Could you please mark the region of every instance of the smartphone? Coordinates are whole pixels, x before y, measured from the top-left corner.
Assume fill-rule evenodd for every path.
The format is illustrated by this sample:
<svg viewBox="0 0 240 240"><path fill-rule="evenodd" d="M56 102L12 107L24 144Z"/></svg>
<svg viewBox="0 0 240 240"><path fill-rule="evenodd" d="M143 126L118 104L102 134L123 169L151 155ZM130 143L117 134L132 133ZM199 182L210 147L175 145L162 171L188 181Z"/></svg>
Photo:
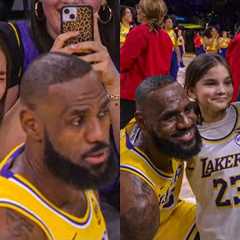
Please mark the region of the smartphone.
<svg viewBox="0 0 240 240"><path fill-rule="evenodd" d="M67 5L69 6L64 6L61 10L61 32L63 33L71 31L79 31L79 35L66 41L66 45L74 44L85 41L93 41L94 39L94 24L93 13L93 9L91 6L85 5Z"/></svg>

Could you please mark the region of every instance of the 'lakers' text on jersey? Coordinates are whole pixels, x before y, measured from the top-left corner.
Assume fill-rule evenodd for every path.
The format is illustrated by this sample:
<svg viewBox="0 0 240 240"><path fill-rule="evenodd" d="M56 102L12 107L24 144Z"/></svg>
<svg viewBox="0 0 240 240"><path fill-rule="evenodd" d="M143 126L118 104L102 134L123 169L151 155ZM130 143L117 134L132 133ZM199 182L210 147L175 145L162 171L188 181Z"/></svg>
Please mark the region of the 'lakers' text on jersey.
<svg viewBox="0 0 240 240"><path fill-rule="evenodd" d="M240 235L239 220L240 208L240 122L239 118L240 108L240 104L236 104L230 106L224 119L216 123L204 124L198 127L203 140L203 147L199 155L188 164L187 173L189 180L198 203L197 218L197 224L200 234L201 239L206 240L223 239L221 240L232 239L238 239Z"/></svg>
<svg viewBox="0 0 240 240"><path fill-rule="evenodd" d="M90 190L85 192L85 194L87 201L87 209L84 216L80 218L72 215L66 212L49 202L46 197L41 194L33 185L19 174L14 174L9 168L15 159L23 150L25 146L19 146L4 159L0 166L0 208L7 208L17 212L29 219L41 228L49 240L81 240L85 239L92 240L108 240L105 223L99 204L94 192Z"/></svg>
<svg viewBox="0 0 240 240"><path fill-rule="evenodd" d="M160 226L154 240L162 239L169 240L182 240L193 239L197 232L195 225L195 207L193 204L184 202L179 200L179 194L182 183L183 171L184 169L183 162L175 159L172 160L173 174L168 174L160 170L154 166L148 156L137 147L135 145L139 138L141 133L141 131L133 119L121 133L120 145L121 153L120 151L121 161L120 170L123 171L128 172L138 177L143 181L150 186L158 198L159 202L160 220ZM159 159L159 161L164 161L164 159Z"/></svg>

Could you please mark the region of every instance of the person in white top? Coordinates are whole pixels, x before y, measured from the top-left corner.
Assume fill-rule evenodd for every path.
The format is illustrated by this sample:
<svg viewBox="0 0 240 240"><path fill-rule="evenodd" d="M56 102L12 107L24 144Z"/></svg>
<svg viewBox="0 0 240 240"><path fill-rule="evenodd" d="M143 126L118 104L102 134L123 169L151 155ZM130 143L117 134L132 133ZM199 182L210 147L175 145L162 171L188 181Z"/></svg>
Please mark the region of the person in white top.
<svg viewBox="0 0 240 240"><path fill-rule="evenodd" d="M201 152L187 165L187 174L191 186L197 201L197 225L200 235L200 240L235 240L239 239L240 233L239 221L240 217L240 130L240 121L239 117L240 109L240 103L231 103L233 91L233 86L229 69L224 59L218 55L214 54L204 54L198 56L191 62L186 71L185 88L189 96L196 101L197 109L199 116L199 123L198 127L203 141L203 146Z"/></svg>

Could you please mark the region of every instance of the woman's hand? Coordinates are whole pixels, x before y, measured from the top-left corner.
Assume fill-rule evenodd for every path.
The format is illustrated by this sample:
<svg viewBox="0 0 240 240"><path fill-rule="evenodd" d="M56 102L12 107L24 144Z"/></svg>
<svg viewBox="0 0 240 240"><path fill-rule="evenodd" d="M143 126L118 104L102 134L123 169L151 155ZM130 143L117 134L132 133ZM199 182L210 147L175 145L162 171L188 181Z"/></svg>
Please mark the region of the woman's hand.
<svg viewBox="0 0 240 240"><path fill-rule="evenodd" d="M66 41L70 39L78 36L79 34L79 32L75 31L77 32L69 32L63 33L59 35L58 36L55 40L53 45L51 49L50 48L50 52L58 52L62 53L71 54L75 53L76 49L72 48L72 45L70 45L66 46Z"/></svg>
<svg viewBox="0 0 240 240"><path fill-rule="evenodd" d="M100 43L96 41L91 41L87 42L84 42L80 43L75 46L81 52L90 52L90 53L80 57L83 60L92 64L93 69L101 74L101 78L106 89L112 88L114 85L119 84L119 74L116 69L106 48Z"/></svg>

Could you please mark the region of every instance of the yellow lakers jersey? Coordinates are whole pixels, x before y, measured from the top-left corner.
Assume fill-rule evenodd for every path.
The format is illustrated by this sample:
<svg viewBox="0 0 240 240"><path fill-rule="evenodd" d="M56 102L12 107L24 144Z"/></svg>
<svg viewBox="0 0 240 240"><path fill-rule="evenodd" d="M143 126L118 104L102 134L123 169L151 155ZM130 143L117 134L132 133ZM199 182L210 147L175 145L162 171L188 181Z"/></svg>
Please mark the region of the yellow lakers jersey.
<svg viewBox="0 0 240 240"><path fill-rule="evenodd" d="M219 46L218 45L218 39L216 38L212 38L208 41L210 42L206 45L206 48L207 52L217 52Z"/></svg>
<svg viewBox="0 0 240 240"><path fill-rule="evenodd" d="M165 32L169 33L168 34L172 42L174 47L178 46L177 45L177 37L175 31L172 29Z"/></svg>
<svg viewBox="0 0 240 240"><path fill-rule="evenodd" d="M131 26L129 25L130 26L123 25L125 24L120 23L120 42L121 46L123 45L126 39L127 35L130 30Z"/></svg>
<svg viewBox="0 0 240 240"><path fill-rule="evenodd" d="M167 220L176 206L179 194L182 181L183 171L183 163L174 159L172 160L173 174L168 174L160 170L154 166L148 156L138 148L134 146L134 141L140 133L140 130L133 120L128 125L121 133L120 146L121 151L120 153L121 159L120 170L132 173L140 178L149 185L158 197L161 214L160 223L161 223ZM164 159L159 159L159 161L164 161Z"/></svg>
<svg viewBox="0 0 240 240"><path fill-rule="evenodd" d="M0 207L11 209L21 214L32 221L39 226L48 238L50 240L108 240L106 229L105 222L97 199L94 192L90 190L85 192L85 194L87 201L87 209L85 215L81 218L76 217L62 210L53 204L35 188L32 184L19 174L14 174L9 168L17 156L24 150L24 146L22 145L12 151L3 161L0 166Z"/></svg>
<svg viewBox="0 0 240 240"><path fill-rule="evenodd" d="M219 38L219 48L228 48L229 42L230 44L231 39L226 37L223 37Z"/></svg>

